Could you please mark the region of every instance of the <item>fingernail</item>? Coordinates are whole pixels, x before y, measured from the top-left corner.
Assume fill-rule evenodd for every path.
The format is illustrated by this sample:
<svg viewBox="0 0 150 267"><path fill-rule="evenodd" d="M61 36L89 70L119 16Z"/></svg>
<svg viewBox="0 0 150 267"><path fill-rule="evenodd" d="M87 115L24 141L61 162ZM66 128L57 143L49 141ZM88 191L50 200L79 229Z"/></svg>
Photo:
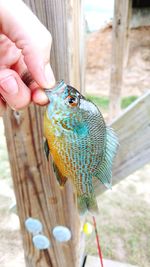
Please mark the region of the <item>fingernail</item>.
<svg viewBox="0 0 150 267"><path fill-rule="evenodd" d="M1 81L0 80L0 85L4 92L8 94L14 95L18 93L18 85L14 77L13 76L9 76L5 78Z"/></svg>
<svg viewBox="0 0 150 267"><path fill-rule="evenodd" d="M53 87L55 84L55 80L53 72L51 68L50 64L47 64L45 67L45 74L46 80L48 84L48 87Z"/></svg>

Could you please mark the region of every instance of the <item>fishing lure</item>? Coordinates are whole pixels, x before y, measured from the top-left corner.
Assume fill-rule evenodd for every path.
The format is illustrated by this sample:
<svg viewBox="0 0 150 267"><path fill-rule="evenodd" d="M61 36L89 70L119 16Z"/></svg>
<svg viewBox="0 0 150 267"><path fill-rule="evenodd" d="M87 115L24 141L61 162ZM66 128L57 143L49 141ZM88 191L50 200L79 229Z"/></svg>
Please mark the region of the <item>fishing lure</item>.
<svg viewBox="0 0 150 267"><path fill-rule="evenodd" d="M74 88L61 81L52 89L46 89L46 93L51 103L47 107L44 118L44 135L46 139L45 144L45 150L48 158L49 151L50 152L53 160L54 168L60 186L63 186L68 178L72 181L76 192L78 205L80 212L84 213L87 209L91 211L97 210L97 205L93 185L93 178L99 179L107 188L111 188L112 164L118 145L118 140L116 135L111 128L107 127L103 117L97 106L83 96Z"/></svg>

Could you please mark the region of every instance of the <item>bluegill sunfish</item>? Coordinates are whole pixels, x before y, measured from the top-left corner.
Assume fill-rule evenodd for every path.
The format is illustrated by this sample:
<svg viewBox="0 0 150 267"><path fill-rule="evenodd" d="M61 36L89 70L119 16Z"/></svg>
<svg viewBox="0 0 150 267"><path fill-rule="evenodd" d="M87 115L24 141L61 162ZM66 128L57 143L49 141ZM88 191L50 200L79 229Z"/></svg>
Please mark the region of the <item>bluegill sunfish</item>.
<svg viewBox="0 0 150 267"><path fill-rule="evenodd" d="M112 164L118 145L118 140L116 135L111 128L107 127L103 117L97 106L83 96L74 88L61 81L51 90L47 89L46 93L51 103L47 107L44 119L44 135L46 139L45 147L47 152L50 152L54 163L54 167L59 184L63 186L68 178L72 180L77 196L77 200L79 209L82 213L86 210L96 210L97 205L94 193L93 182L93 178L95 177L101 181L106 187L111 188Z"/></svg>

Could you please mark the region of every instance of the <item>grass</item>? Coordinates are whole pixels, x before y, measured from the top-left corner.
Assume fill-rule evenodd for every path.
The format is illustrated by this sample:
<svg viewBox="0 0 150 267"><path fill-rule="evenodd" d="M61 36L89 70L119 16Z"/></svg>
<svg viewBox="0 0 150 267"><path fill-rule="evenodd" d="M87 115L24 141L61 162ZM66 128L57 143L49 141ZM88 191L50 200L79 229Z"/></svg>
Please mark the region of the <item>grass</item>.
<svg viewBox="0 0 150 267"><path fill-rule="evenodd" d="M150 205L149 200L150 194L150 190L148 189L143 190L142 187L149 186L150 184L149 180L150 166L146 166L141 170L130 176L123 181L119 184L114 187L112 191L108 191L101 195L98 200L100 213L97 218L98 230L100 235L101 245L103 253L104 258L109 258L123 262L125 262L142 267L150 267L150 248L149 244L150 236ZM95 237L94 231L92 235L87 238L87 252L94 255L98 254L95 240L92 246L91 245Z"/></svg>
<svg viewBox="0 0 150 267"><path fill-rule="evenodd" d="M91 101L97 105L97 106L102 108L106 110L108 109L109 103L109 99L106 97L100 97L91 95L87 95L87 99Z"/></svg>
<svg viewBox="0 0 150 267"><path fill-rule="evenodd" d="M87 99L91 100L94 103L101 108L105 110L107 110L109 106L109 98L107 97L102 97L90 95L87 95ZM121 108L123 109L127 107L133 102L137 99L137 96L128 96L130 97L126 97L122 98L121 104Z"/></svg>

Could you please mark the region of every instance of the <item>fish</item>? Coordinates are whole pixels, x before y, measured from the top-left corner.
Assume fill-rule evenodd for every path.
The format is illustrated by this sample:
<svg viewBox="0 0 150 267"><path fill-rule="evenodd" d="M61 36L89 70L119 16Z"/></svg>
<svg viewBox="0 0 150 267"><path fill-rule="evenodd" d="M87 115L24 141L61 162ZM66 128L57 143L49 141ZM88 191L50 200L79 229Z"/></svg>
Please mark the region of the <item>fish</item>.
<svg viewBox="0 0 150 267"><path fill-rule="evenodd" d="M68 179L70 179L72 183L77 196L77 203L79 211L82 214L88 210L95 213L98 209L92 180L97 179L108 188L112 188L112 166L114 157L115 157L118 146L118 137L110 127L106 125L103 117L97 106L92 102L84 97L78 90L67 84L62 80L52 89L46 89L45 91L50 102L47 107L44 116L44 123L45 151L48 158L50 153L53 161L53 165L59 185L63 187Z"/></svg>

